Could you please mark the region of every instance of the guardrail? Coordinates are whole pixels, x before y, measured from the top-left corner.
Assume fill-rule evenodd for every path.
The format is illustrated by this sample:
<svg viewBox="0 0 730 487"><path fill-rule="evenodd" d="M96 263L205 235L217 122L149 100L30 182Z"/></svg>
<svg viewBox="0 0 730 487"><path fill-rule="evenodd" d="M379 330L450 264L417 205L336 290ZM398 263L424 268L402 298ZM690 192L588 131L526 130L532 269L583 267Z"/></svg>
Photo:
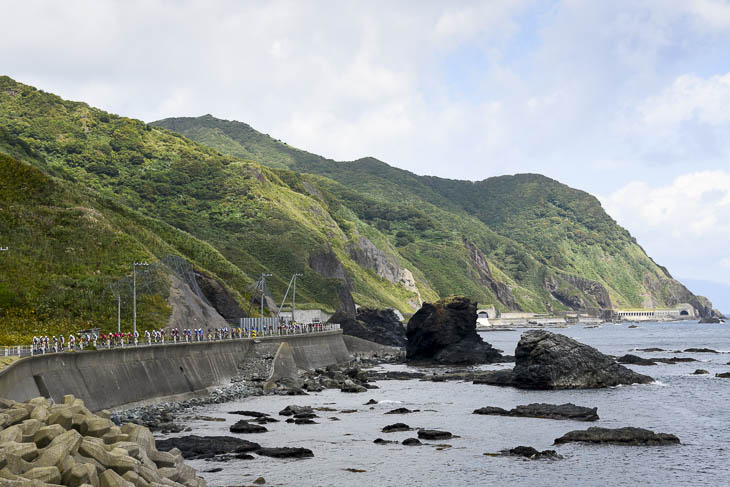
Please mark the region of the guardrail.
<svg viewBox="0 0 730 487"><path fill-rule="evenodd" d="M21 357L52 353L60 353L72 351L95 350L103 350L117 348L140 347L167 345L172 345L184 343L211 342L245 339L252 339L273 336L285 336L320 333L340 330L340 324L326 323L298 324L281 324L276 318L246 318L241 320L241 326L228 329L204 331L201 335L196 334L190 335L181 329L182 335L172 336L168 335L159 337L140 337L136 339L126 336L120 339L110 338L103 340L98 336L89 340L81 339L72 344L67 342L62 348L61 343L37 346L29 345L7 346L0 346L0 356L17 356Z"/></svg>

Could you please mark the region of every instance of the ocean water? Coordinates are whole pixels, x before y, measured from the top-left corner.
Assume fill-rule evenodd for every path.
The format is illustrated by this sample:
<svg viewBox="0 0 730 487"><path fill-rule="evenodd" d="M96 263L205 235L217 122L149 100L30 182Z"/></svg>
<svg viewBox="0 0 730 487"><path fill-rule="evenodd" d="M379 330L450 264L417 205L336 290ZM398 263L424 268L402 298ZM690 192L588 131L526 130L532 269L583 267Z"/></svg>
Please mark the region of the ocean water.
<svg viewBox="0 0 730 487"><path fill-rule="evenodd" d="M621 355L637 348L659 347L670 351L656 353L632 352L645 357L692 356L701 362L629 367L655 378L656 383L597 390L529 391L460 382L380 381L378 389L359 394L347 394L332 390L306 396L269 396L248 398L195 411L195 413L226 418L225 422L189 421L195 435L232 435L227 428L242 417L226 413L241 408L266 412L283 421L266 425L270 432L240 436L267 446L300 446L313 450L314 458L299 460L280 460L263 457L225 462L189 461L199 471L222 468L218 473L201 473L211 486L248 484L261 475L269 485L326 486L366 486L576 485L587 486L620 485L730 485L730 379L715 378L714 373L730 371L730 326L683 323L646 323L632 329L626 324L590 328L576 327L554 330L591 345L608 354ZM634 426L679 435L682 445L663 447L643 447L571 444L552 446L553 440L569 431L594 426L611 427ZM592 423L473 415L472 410L488 405L508 408L533 402L570 403L597 408L600 420ZM403 441L417 432L381 433L382 426L402 421L414 428L444 429L460 437L440 442L424 442L424 446L374 445L375 438ZM289 404L336 408L337 412L317 412L319 425L289 425L276 413ZM525 444L540 449L557 449L563 460L531 460L483 455ZM484 339L511 355L522 331L482 332ZM718 354L698 353L676 354L672 351L692 347L709 347L724 353ZM422 411L405 415L383 415L397 406ZM402 365L386 365L383 369L420 370ZM710 375L690 375L697 367L710 371ZM374 406L363 405L371 398L380 402ZM341 413L347 409L357 409L356 413Z"/></svg>

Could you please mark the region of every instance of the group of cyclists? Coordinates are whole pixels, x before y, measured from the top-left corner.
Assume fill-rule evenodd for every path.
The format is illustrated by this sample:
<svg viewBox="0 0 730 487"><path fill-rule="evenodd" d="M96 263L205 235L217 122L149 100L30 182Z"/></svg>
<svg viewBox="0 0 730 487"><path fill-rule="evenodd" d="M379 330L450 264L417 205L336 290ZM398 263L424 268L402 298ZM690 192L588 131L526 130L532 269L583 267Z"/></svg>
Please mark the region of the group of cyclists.
<svg viewBox="0 0 730 487"><path fill-rule="evenodd" d="M316 322L301 324L281 319L278 326L263 325L259 327L237 327L209 328L205 331L203 328L183 329L176 328L145 331L142 337L138 331L130 332L107 332L87 331L74 334L69 334L67 340L64 335L56 336L34 336L32 342L31 353L35 354L87 349L91 347L98 348L105 348L172 343L183 343L232 339L248 338L260 336L297 334L323 331L326 325L321 322Z"/></svg>

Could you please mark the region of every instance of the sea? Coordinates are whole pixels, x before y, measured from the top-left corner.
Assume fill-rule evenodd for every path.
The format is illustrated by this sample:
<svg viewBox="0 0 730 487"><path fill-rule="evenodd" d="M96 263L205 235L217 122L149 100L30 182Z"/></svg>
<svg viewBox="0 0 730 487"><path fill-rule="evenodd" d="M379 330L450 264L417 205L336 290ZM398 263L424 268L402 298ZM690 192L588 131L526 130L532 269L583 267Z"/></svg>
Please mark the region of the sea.
<svg viewBox="0 0 730 487"><path fill-rule="evenodd" d="M627 367L655 378L655 383L591 390L530 391L465 382L431 382L416 380L378 381L379 389L353 395L331 389L305 396L267 396L246 398L236 402L207 406L193 414L225 418L225 422L188 420L193 432L177 434L230 435L228 428L242 417L227 412L242 409L262 411L283 421L266 425L268 433L238 435L267 447L296 446L312 449L313 459L283 460L262 457L224 462L197 460L187 462L199 471L210 486L249 485L262 476L267 485L284 486L619 486L648 485L675 486L730 486L730 379L715 378L716 373L730 371L730 324L669 323L642 323L631 329L628 324L604 324L596 328L577 326L551 330L595 347L604 353L619 356L630 352L643 357L694 357L698 362ZM568 432L593 426L615 428L631 426L678 435L682 444L674 446L650 447L575 444L553 446L553 440ZM474 415L473 410L486 406L508 408L536 402L559 404L570 402L582 406L597 407L600 420L591 423L571 421ZM444 429L459 437L444 441L426 442L421 446L381 445L372 442L377 438L400 441L416 436L416 432L381 433L383 426L402 421L413 428ZM336 409L330 412L318 412L317 424L305 425L286 424L278 412L289 404ZM562 460L537 460L489 455L521 445L531 446L539 450L556 449ZM483 339L511 355L523 330L482 332ZM381 370L434 371L429 369L399 365L380 365ZM716 349L719 353L674 353L691 347ZM421 411L404 415L384 415L398 406ZM662 348L665 352L636 352L649 347ZM486 370L512 366L502 364L477 367ZM707 369L708 375L693 375L694 369ZM375 405L364 405L370 399L377 401Z"/></svg>

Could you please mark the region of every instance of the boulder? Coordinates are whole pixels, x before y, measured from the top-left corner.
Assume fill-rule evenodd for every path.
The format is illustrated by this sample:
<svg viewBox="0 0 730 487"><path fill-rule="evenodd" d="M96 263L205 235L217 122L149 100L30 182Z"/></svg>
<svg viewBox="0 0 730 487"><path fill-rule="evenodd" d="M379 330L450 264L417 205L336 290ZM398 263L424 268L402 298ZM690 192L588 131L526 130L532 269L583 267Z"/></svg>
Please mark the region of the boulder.
<svg viewBox="0 0 730 487"><path fill-rule="evenodd" d="M406 446L417 446L422 445L421 441L419 439L415 438L408 438L404 440L403 440L402 444Z"/></svg>
<svg viewBox="0 0 730 487"><path fill-rule="evenodd" d="M511 375L511 385L527 389L558 389L601 388L638 383L643 384L654 382L651 377L637 373L617 363L610 357L589 346L563 335L541 330L533 330L523 334L515 350L515 366Z"/></svg>
<svg viewBox="0 0 730 487"><path fill-rule="evenodd" d="M719 352L713 349L707 348L688 348L683 351L683 353L707 353L718 354Z"/></svg>
<svg viewBox="0 0 730 487"><path fill-rule="evenodd" d="M450 432L446 431L436 430L422 429L418 431L418 438L428 440L441 440L453 438L453 436Z"/></svg>
<svg viewBox="0 0 730 487"><path fill-rule="evenodd" d="M241 420L230 426L229 431L233 433L241 433L246 434L259 433L263 433L268 432L268 428L256 424L252 424L245 420Z"/></svg>
<svg viewBox="0 0 730 487"><path fill-rule="evenodd" d="M405 328L393 310L389 309L360 308L355 317L349 317L345 312L339 311L328 320L332 323L339 323L344 334L353 336L373 342L388 346L401 347L405 347L407 342Z"/></svg>
<svg viewBox="0 0 730 487"><path fill-rule="evenodd" d="M424 303L420 310L414 314L408 322L407 333L407 360L413 362L427 362L443 364L459 364L463 365L498 362L502 357L501 351L494 349L490 344L483 341L476 331L476 303L464 297L452 296L433 303Z"/></svg>
<svg viewBox="0 0 730 487"><path fill-rule="evenodd" d="M402 408L397 408L386 412L386 413L383 414L406 414L416 412L419 410L411 410L407 408L401 407Z"/></svg>
<svg viewBox="0 0 730 487"><path fill-rule="evenodd" d="M312 451L306 448L286 447L280 448L259 448L255 453L262 456L266 456L274 458L309 458L314 456Z"/></svg>
<svg viewBox="0 0 730 487"><path fill-rule="evenodd" d="M181 451L182 455L185 459L194 459L211 458L217 455L232 453L245 453L257 450L262 447L259 444L238 438L227 436L211 436L203 437L195 435L176 437L157 441L157 449L161 451L167 451L177 448Z"/></svg>
<svg viewBox="0 0 730 487"><path fill-rule="evenodd" d="M231 414L248 416L256 418L261 418L270 416L266 413L258 412L256 411L240 410L238 411L230 411L227 413Z"/></svg>
<svg viewBox="0 0 730 487"><path fill-rule="evenodd" d="M720 378L730 378L730 372L725 372L723 373L719 373L715 374L715 377Z"/></svg>
<svg viewBox="0 0 730 487"><path fill-rule="evenodd" d="M305 406L289 405L279 412L279 415L286 416L291 416L295 414L306 413L310 413L314 410L309 406Z"/></svg>
<svg viewBox="0 0 730 487"><path fill-rule="evenodd" d="M538 459L556 459L561 458L555 450L549 450L539 451L532 447L526 446L518 446L507 451L507 454L511 456L518 456L533 460Z"/></svg>
<svg viewBox="0 0 730 487"><path fill-rule="evenodd" d="M618 358L617 362L624 364L640 365L644 366L648 366L657 365L655 361L630 354L626 354Z"/></svg>
<svg viewBox="0 0 730 487"><path fill-rule="evenodd" d="M407 424L401 423L397 423L389 425L388 425L382 428L382 432L387 433L406 431L410 431L412 429Z"/></svg>
<svg viewBox="0 0 730 487"><path fill-rule="evenodd" d="M696 369L693 373L693 375L700 375L709 374L709 371L702 369Z"/></svg>
<svg viewBox="0 0 730 487"><path fill-rule="evenodd" d="M561 420L594 421L599 419L597 412L597 408L590 408L578 406L571 403L567 403L558 405L539 403L535 403L527 405L519 405L515 408L509 411L496 407L487 407L478 409L473 412L474 414L525 417Z"/></svg>
<svg viewBox="0 0 730 487"><path fill-rule="evenodd" d="M572 431L555 440L555 444L560 444L571 442L603 443L638 446L657 446L679 444L680 440L675 435L663 433L655 433L646 429L631 427L618 428L614 429L596 427L592 427L585 430L580 430Z"/></svg>
<svg viewBox="0 0 730 487"><path fill-rule="evenodd" d="M340 390L345 393L359 393L366 392L369 389L350 380L346 380Z"/></svg>

